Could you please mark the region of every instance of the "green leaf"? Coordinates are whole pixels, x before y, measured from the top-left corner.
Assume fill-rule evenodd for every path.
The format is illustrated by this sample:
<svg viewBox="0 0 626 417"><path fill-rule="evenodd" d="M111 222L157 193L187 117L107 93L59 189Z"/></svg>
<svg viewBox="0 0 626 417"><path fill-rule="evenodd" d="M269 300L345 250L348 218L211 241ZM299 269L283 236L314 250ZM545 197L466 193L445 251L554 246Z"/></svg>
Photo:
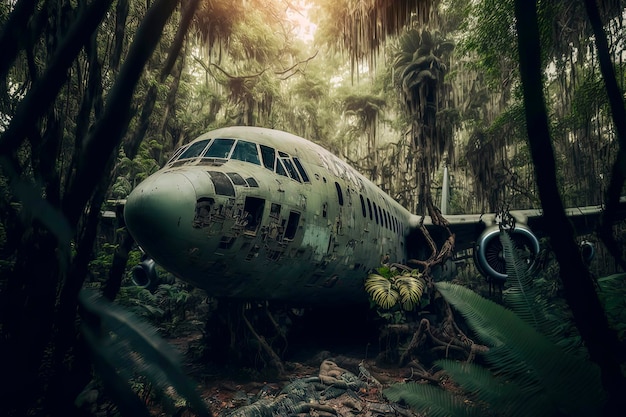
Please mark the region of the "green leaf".
<svg viewBox="0 0 626 417"><path fill-rule="evenodd" d="M465 402L463 398L455 395L448 391L429 385L414 383L408 383L404 384L395 384L382 392L390 401L397 402L404 402L417 411L431 417L470 416L479 415L478 409Z"/></svg>
<svg viewBox="0 0 626 417"><path fill-rule="evenodd" d="M476 294L470 290L461 286L445 282L438 282L436 287L446 300L462 314L476 334L492 348L484 355L492 370L503 378L516 381L522 391L539 395L546 400L536 406L537 410L557 408L571 415L585 415L592 414L600 409L603 399L603 392L598 368L585 358L566 351L509 310ZM531 415L539 411L524 409Z"/></svg>
<svg viewBox="0 0 626 417"><path fill-rule="evenodd" d="M419 303L426 286L425 281L421 278L408 275L402 275L395 278L394 282L399 291L400 301L404 310L409 311L414 310Z"/></svg>
<svg viewBox="0 0 626 417"><path fill-rule="evenodd" d="M365 289L368 293L374 302L384 309L388 309L394 306L398 301L400 296L396 288L392 287L392 283L389 279L377 274L370 274L365 281Z"/></svg>
<svg viewBox="0 0 626 417"><path fill-rule="evenodd" d="M129 312L101 297L94 291L82 290L79 296L79 301L87 316L83 323L83 330L91 339L90 345L104 363L100 364L108 374L110 369L115 369L124 375L128 375L130 371L129 364L137 371L147 376L152 383L158 387L173 386L178 394L188 400L192 407L201 415L210 416L210 412L189 379L181 370L178 352L173 349L168 343L158 336L155 328L141 321Z"/></svg>

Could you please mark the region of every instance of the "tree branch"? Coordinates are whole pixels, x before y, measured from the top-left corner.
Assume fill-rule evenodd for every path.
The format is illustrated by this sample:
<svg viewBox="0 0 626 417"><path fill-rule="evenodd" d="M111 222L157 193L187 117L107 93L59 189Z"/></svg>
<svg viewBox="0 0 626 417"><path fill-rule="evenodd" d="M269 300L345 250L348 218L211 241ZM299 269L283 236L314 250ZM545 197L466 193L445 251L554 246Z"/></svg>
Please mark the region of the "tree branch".
<svg viewBox="0 0 626 417"><path fill-rule="evenodd" d="M156 0L147 12L138 30L127 57L122 67L119 75L107 99L107 103L102 117L97 123L93 132L87 139L74 178L63 202L63 209L72 225L76 225L96 185L104 173L104 169L128 126L130 119L130 106L133 94L146 62L149 58L161 37L162 31L165 24L174 10L177 0Z"/></svg>

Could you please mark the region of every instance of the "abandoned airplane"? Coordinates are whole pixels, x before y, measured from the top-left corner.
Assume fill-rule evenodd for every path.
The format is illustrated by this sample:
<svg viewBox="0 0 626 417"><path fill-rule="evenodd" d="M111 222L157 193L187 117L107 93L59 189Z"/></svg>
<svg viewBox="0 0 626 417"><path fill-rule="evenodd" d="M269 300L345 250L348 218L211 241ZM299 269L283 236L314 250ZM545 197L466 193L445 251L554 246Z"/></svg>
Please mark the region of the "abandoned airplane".
<svg viewBox="0 0 626 417"><path fill-rule="evenodd" d="M333 303L366 301L363 281L369 271L380 266L382 259L401 263L428 255L419 225L422 220L436 238L443 232L428 219L411 213L341 159L314 143L286 132L256 127L227 127L208 132L178 150L163 168L138 185L127 198L124 216L129 231L144 251L157 263L181 279L205 290L214 297L268 300L288 300L294 303ZM491 279L506 279L496 215L451 215L446 217L456 237L456 249L460 250L473 247L478 268ZM535 254L539 252L539 241L531 229L542 226L540 210L511 211L516 220L515 233L520 241ZM600 212L600 206L572 209L568 214L584 221Z"/></svg>

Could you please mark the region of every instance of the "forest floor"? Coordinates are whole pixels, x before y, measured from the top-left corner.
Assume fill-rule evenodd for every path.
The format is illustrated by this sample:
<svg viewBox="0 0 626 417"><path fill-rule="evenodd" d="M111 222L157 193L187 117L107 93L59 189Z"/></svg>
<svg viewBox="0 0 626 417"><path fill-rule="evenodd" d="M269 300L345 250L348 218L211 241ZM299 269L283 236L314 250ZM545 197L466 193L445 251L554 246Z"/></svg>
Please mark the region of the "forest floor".
<svg viewBox="0 0 626 417"><path fill-rule="evenodd" d="M324 333L312 330L316 323L326 321L323 317L313 316L312 321L303 324L290 341L290 346L281 363L283 372L276 372L276 367L268 365L267 356L259 349L259 358L265 355L264 366L233 364L224 358L210 361L206 361L207 353L199 354L206 346L207 340L204 332L199 329L186 331L168 339L184 356L188 373L197 382L201 396L209 406L214 416L243 417L265 417L293 415L323 417L351 417L400 416L411 417L417 415L406 407L388 402L382 391L393 384L409 381L428 382L416 377L415 362L402 367L380 361L379 342L376 328L372 331L371 322L354 323L355 317L344 317L341 323ZM370 330L368 335L362 331L367 325ZM177 414L192 416L191 412ZM440 384L447 385L444 379Z"/></svg>
<svg viewBox="0 0 626 417"><path fill-rule="evenodd" d="M459 393L459 389L440 372L435 372L427 364L436 358L428 356L428 349L419 352L420 362L414 357L404 366L397 365L399 361L385 359L390 351L396 359L414 333L394 334L384 340L379 337L380 322L358 310L331 310L326 307L324 313L313 312L302 320L294 322L284 346L278 340L260 332L256 335L276 348L282 358L279 371L267 353L249 332L244 332L242 347L228 358L217 353L213 346L232 342L227 334L209 336L207 317L202 308L196 307L181 319L156 326L164 339L180 353L181 365L214 417L379 417L383 416L412 417L422 416L404 405L390 402L384 395L384 390L397 383L412 382L438 385L443 388ZM146 377L138 376L131 381L133 389L153 416L193 417L197 415L173 389L162 392L150 383ZM90 416L110 417L119 415L116 405L96 379L81 395L80 409Z"/></svg>
<svg viewBox="0 0 626 417"><path fill-rule="evenodd" d="M383 389L393 384L410 380L412 376L412 367L378 366L375 358L366 358L365 346L332 345L332 340L328 350L314 347L303 347L293 353L288 360L283 361L284 372L280 375L227 365L192 361L187 363L192 377L200 384L199 389L202 397L207 403L214 416L249 417L267 417L285 415L332 417L368 417L393 415L411 417L416 415L409 409L398 404L393 404L386 400L382 393ZM202 334L189 334L169 341L189 358L202 340Z"/></svg>

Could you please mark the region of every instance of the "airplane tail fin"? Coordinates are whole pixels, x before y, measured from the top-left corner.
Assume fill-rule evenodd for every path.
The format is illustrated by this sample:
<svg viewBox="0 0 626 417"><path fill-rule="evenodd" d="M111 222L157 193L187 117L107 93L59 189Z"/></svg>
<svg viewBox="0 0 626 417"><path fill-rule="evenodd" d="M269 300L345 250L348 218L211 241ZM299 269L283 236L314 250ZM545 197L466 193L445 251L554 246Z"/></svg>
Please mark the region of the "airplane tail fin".
<svg viewBox="0 0 626 417"><path fill-rule="evenodd" d="M442 186L441 199L440 210L442 215L448 215L449 205L450 191L449 178L449 174L447 164L444 164L444 168Z"/></svg>

